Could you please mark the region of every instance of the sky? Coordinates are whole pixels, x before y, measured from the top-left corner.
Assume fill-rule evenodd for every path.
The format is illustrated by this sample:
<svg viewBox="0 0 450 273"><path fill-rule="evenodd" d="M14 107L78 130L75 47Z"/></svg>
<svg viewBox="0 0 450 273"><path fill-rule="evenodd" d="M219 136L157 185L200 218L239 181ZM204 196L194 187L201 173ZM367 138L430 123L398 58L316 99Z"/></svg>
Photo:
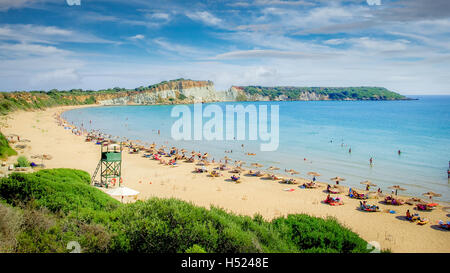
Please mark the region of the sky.
<svg viewBox="0 0 450 273"><path fill-rule="evenodd" d="M234 85L289 86L323 86L334 87L357 86L381 86L405 95L426 94L450 94L450 0L253 0L246 1L210 0L197 1L155 0L0 0L0 91L22 90L81 89L95 90L116 87L133 88L179 78L214 81L217 90L225 90Z"/></svg>

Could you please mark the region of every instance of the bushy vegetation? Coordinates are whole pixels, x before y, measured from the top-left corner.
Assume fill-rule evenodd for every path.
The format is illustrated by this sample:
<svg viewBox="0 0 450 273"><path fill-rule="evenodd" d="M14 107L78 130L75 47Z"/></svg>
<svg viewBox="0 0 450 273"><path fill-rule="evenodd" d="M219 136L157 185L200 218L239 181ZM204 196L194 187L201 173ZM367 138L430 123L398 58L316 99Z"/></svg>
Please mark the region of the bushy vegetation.
<svg viewBox="0 0 450 273"><path fill-rule="evenodd" d="M70 105L85 105L97 103L97 96L102 95L113 95L126 96L138 92L147 91L165 84L173 82L184 81L185 79L181 78L169 81L165 81L149 86L143 86L132 89L128 89L119 87L97 90L98 91L78 89L64 90L53 89L48 91L32 91L28 92L24 91L6 92L0 92L0 116L16 110L24 110L43 109L48 107ZM184 100L186 98L181 97L180 100Z"/></svg>
<svg viewBox="0 0 450 273"><path fill-rule="evenodd" d="M78 241L84 252L147 253L201 253L205 252L228 253L269 252L366 252L366 242L334 220L316 218L305 215L291 215L266 222L259 214L253 217L235 215L218 208L205 209L180 200L153 198L145 202L141 201L131 204L122 204L101 191L89 185L89 174L82 171L66 169L51 169L29 174L14 173L7 178L0 179L0 214L0 251L15 252L67 252L66 246L69 241Z"/></svg>
<svg viewBox="0 0 450 273"><path fill-rule="evenodd" d="M30 166L30 162L28 160L25 156L19 156L17 159L16 167L28 167Z"/></svg>
<svg viewBox="0 0 450 273"><path fill-rule="evenodd" d="M291 100L298 100L302 93L316 93L317 95L328 96L329 99L334 100L342 100L346 99L359 100L399 100L407 98L397 93L390 91L385 88L375 87L285 87L272 87L250 86L242 87L245 93L252 95L259 95L266 96L273 100L274 99L281 95L285 95Z"/></svg>
<svg viewBox="0 0 450 273"><path fill-rule="evenodd" d="M0 93L0 114L4 115L10 112L18 110L25 110L42 109L53 106L72 105L79 105L95 103L95 97L92 95L86 98L80 95L92 94L93 91L57 91L53 90L48 92L41 91L23 92L4 92Z"/></svg>
<svg viewBox="0 0 450 273"><path fill-rule="evenodd" d="M17 152L13 149L10 146L5 136L0 132L0 159L3 159L9 157L7 156L17 155Z"/></svg>

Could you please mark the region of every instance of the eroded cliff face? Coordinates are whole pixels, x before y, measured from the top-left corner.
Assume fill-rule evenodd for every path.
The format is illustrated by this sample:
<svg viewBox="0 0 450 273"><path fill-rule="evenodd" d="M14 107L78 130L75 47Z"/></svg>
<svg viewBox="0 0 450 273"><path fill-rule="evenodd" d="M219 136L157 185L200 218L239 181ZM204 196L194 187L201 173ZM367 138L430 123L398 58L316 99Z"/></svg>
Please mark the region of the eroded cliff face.
<svg viewBox="0 0 450 273"><path fill-rule="evenodd" d="M200 81L184 80L182 81L173 81L159 84L151 87L147 90L143 91L129 92L126 95L114 97L106 99L97 99L97 102L103 105L138 105L161 104L186 104L200 102L235 101L237 93L230 89L226 91L217 91L215 88L213 83L209 81Z"/></svg>

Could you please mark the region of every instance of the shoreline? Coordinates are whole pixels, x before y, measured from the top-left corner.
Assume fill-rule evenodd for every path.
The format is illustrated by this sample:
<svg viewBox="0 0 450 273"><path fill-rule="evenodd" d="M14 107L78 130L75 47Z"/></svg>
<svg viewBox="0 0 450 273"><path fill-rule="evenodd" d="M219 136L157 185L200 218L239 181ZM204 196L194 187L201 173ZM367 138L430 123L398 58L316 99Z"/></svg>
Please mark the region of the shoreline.
<svg viewBox="0 0 450 273"><path fill-rule="evenodd" d="M410 205L394 206L379 204L380 200L368 199L368 203L378 205L382 211L374 214L358 211L359 200L347 197L348 187L342 186L345 190L339 196L345 201L343 206L334 207L321 203L326 197L324 182L316 181L323 186L319 189L301 189L296 185L288 185L269 180L241 175L243 181L239 184L224 181L232 175L223 171L224 177L211 178L204 174L191 173L197 164L181 162L178 167L171 167L159 164L159 162L123 151L123 169L124 185L140 192L138 199L144 200L150 197L173 197L208 208L213 205L238 214L251 215L258 213L267 219L271 219L293 213L303 213L317 217L334 217L343 225L355 232L368 242L378 241L382 249L389 249L394 252L450 252L450 238L445 231L434 228L438 220L448 221L447 213L440 208L430 212L418 212L431 220L427 225L421 226L396 218L405 216L406 208L416 213ZM45 153L52 155L53 159L44 161L46 168L58 168L62 167L80 169L92 174L99 160L99 146L89 142L56 124L55 115L60 115L65 111L77 108L100 107L104 105L84 105L80 106L68 106L49 108L45 110L27 112L19 111L8 114L5 123L10 126L1 130L6 134L17 134L22 138L29 139L28 147L18 154L28 156ZM396 214L384 213L385 208L395 210ZM293 177L301 184L310 180ZM295 188L293 192L284 191L285 188ZM410 197L398 195L399 198L406 199ZM16 156L10 158L7 162L15 160ZM289 178L286 173L282 177Z"/></svg>

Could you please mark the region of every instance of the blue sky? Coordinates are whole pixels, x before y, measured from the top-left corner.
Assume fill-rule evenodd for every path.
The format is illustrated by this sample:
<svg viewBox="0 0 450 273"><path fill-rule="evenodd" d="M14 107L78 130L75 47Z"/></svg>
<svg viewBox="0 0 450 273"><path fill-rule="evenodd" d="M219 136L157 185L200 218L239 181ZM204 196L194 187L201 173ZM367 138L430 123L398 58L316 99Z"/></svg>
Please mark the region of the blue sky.
<svg viewBox="0 0 450 273"><path fill-rule="evenodd" d="M220 91L234 85L351 86L382 86L404 94L450 94L450 0L338 0L334 1L286 0L213 1L75 0L0 0L0 90L38 90L83 88L96 89L115 87L134 88L181 77L199 80L212 80Z"/></svg>

